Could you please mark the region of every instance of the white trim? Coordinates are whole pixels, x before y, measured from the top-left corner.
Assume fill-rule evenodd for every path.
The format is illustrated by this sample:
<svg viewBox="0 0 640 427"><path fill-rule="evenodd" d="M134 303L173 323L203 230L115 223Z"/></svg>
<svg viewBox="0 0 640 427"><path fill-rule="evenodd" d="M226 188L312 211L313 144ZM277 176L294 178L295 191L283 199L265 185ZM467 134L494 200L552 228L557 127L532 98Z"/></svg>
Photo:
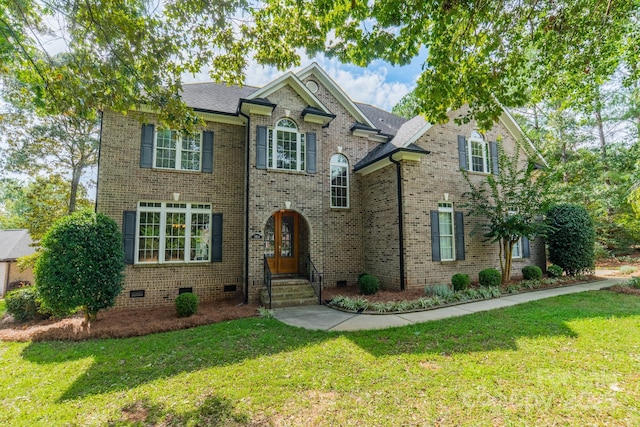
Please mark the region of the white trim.
<svg viewBox="0 0 640 427"><path fill-rule="evenodd" d="M202 170L203 136L203 132L198 132L197 134L199 138L199 150L198 167L195 169L182 169L182 155L183 151L182 142L183 134L173 129L160 129L156 126L154 130L153 149L153 162L152 167L153 169L168 170L174 170L186 172L198 172ZM157 166L157 153L158 149L167 150L172 150L175 154L175 167L169 167ZM158 148L158 134L161 132L175 132L177 136L176 139L176 145L175 149L163 147ZM192 150L186 150L185 152L189 153L196 152Z"/></svg>
<svg viewBox="0 0 640 427"><path fill-rule="evenodd" d="M388 157L388 155L371 164L359 170L355 173L361 174L363 176L365 176L392 164ZM401 151L393 155L394 160L399 161L405 160L410 161L415 161L419 162L426 153L411 152L405 151Z"/></svg>
<svg viewBox="0 0 640 427"><path fill-rule="evenodd" d="M438 213L439 235L440 257L440 261L456 261L456 250L455 243L456 238L455 225L455 215L453 205L453 203L449 201L440 201L438 204ZM440 222L440 213L445 213L450 215L451 221L451 233L443 236L441 223ZM451 258L444 258L443 254L442 245L442 237L451 237Z"/></svg>
<svg viewBox="0 0 640 427"><path fill-rule="evenodd" d="M295 74L291 72L287 72L278 78L269 83L250 95L247 99L267 98L270 95L276 92L287 85L291 87L308 105L319 109L328 114L331 114L330 110L317 98Z"/></svg>
<svg viewBox="0 0 640 427"><path fill-rule="evenodd" d="M314 62L296 74L301 81L312 75L316 77L322 84L357 121L372 128L376 127L362 112L350 98L316 62Z"/></svg>
<svg viewBox="0 0 640 427"><path fill-rule="evenodd" d="M211 236L212 220L213 216L212 211L212 205L209 203L198 203L155 201L139 201L137 205L136 226L135 233L135 250L134 265L180 264L203 263L211 263L211 249L212 243ZM141 212L160 213L159 224L159 235L152 238L158 238L158 255L157 260L149 261L139 261L140 247L140 230ZM177 213L185 215L185 222L184 227L185 231L184 240L184 259L180 260L165 260L166 252L166 222L168 213ZM207 259L191 259L191 242L199 236L191 236L192 216L195 214L204 214L209 215L209 221L208 225L209 235L208 249ZM143 204L152 204L161 206L140 206ZM186 207L177 207L174 205L183 205Z"/></svg>
<svg viewBox="0 0 640 427"><path fill-rule="evenodd" d="M350 208L350 188L349 165L349 160L344 154L340 153L333 153L330 158L329 178L330 200L330 207L333 209L346 209ZM333 206L333 191L334 185L332 182L332 174L334 165L336 167L343 168L346 173L346 202L346 206ZM340 163L331 161L336 156L343 157L346 163ZM345 187L336 185L336 188L345 188Z"/></svg>

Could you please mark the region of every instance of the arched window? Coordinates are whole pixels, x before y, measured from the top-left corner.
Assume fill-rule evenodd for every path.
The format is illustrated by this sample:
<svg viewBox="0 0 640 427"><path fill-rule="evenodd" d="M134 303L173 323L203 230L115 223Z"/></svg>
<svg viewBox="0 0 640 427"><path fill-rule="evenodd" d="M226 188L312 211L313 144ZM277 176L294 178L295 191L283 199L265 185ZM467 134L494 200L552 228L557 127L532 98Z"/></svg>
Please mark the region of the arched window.
<svg viewBox="0 0 640 427"><path fill-rule="evenodd" d="M270 129L268 135L268 168L302 171L305 171L305 133L299 133L296 123L292 120L288 118L283 118L278 121L273 129Z"/></svg>
<svg viewBox="0 0 640 427"><path fill-rule="evenodd" d="M468 152L469 170L472 171L489 173L488 154L488 145L484 140L483 136L478 131L472 131L470 137L467 142L468 144Z"/></svg>
<svg viewBox="0 0 640 427"><path fill-rule="evenodd" d="M349 208L349 181L348 160L343 154L334 154L330 160L330 177L331 199L331 208Z"/></svg>

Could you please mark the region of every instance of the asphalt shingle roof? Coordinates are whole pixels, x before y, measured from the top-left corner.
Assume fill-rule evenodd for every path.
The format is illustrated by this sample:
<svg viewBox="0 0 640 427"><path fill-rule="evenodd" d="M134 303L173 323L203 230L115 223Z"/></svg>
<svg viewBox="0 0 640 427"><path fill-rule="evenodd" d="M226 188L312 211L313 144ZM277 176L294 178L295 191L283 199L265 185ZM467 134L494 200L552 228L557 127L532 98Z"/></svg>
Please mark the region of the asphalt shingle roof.
<svg viewBox="0 0 640 427"><path fill-rule="evenodd" d="M31 246L32 240L29 234L28 230L21 229L19 230L0 230L0 261L13 261L20 257L29 255L35 252L35 248Z"/></svg>

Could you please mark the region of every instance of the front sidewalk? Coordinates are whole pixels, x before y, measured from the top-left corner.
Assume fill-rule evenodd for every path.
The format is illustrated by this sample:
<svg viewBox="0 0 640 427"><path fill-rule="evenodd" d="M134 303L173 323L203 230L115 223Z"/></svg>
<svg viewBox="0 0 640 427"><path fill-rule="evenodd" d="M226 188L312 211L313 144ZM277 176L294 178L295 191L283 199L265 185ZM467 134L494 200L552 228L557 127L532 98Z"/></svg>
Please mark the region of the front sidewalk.
<svg viewBox="0 0 640 427"><path fill-rule="evenodd" d="M599 281L558 288L547 289L519 294L510 294L497 298L423 311L398 314L383 314L379 315L350 313L335 310L326 306L309 306L275 309L274 314L275 318L286 324L312 330L341 331L350 331L380 329L399 326L403 326L435 320L466 315L473 313L511 306L527 302L561 295L602 289L625 281L629 278L605 278L602 273L598 272Z"/></svg>

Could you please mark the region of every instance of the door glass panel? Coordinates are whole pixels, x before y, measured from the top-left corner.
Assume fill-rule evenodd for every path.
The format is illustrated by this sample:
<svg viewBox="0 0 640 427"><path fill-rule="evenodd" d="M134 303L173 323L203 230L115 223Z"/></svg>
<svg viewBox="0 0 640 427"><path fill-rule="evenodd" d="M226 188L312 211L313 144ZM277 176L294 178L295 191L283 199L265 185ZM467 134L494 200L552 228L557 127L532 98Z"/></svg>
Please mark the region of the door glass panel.
<svg viewBox="0 0 640 427"><path fill-rule="evenodd" d="M294 218L291 216L282 216L281 253L281 257L292 257L294 252Z"/></svg>
<svg viewBox="0 0 640 427"><path fill-rule="evenodd" d="M275 217L271 216L268 221L265 228L264 239L264 246L265 244L264 252L267 257L270 258L274 257L275 253L275 235L274 231L275 225Z"/></svg>

